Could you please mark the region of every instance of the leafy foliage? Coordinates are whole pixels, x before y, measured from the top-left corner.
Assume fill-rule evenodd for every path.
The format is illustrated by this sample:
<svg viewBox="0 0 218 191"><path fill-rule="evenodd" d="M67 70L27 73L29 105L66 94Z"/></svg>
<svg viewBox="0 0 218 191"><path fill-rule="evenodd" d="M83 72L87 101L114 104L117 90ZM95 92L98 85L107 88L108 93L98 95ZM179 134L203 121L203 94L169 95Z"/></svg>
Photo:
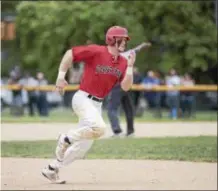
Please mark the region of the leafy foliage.
<svg viewBox="0 0 218 191"><path fill-rule="evenodd" d="M204 71L217 64L217 56L216 52L217 44L217 30L213 16L213 2L208 1L194 2L192 1L188 2L178 1L179 2L168 1L89 1L85 3L81 1L76 1L72 2L68 1L44 1L36 2L24 1L17 5L17 18L16 22L23 67L30 69L38 69L44 72L51 82L54 82L57 74L57 70L62 56L67 49L74 45L85 44L88 39L96 43L104 44L104 36L107 28L113 25L121 25L128 28L132 40L129 44L130 48L146 40L156 40L151 49L139 54L137 64L142 71L150 68L155 69L159 69L166 73L170 67L175 67L181 72L187 71L191 72L197 69Z"/></svg>

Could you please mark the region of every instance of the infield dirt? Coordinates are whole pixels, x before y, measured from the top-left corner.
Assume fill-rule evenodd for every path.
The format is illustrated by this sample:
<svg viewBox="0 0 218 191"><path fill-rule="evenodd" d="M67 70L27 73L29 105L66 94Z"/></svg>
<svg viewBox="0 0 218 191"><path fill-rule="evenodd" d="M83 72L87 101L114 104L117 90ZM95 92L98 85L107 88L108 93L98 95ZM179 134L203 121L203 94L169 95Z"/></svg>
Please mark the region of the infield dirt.
<svg viewBox="0 0 218 191"><path fill-rule="evenodd" d="M15 189L22 190L105 190L154 190L173 189L182 190L186 189L205 190L217 190L217 163L201 163L191 162L139 160L80 160L76 161L69 166L63 168L60 173L61 177L67 180L67 184L63 185L50 184L41 174L41 169L51 161L47 159L15 158L1 158L1 190L11 190ZM161 125L157 123L149 124L136 124L136 136L142 137L145 136L162 136L177 136L210 135L217 135L217 130L216 123L204 123L165 123ZM49 138L54 140L60 130L64 132L73 124L66 124L64 125L58 124L29 124L2 124L2 140L30 140L37 140ZM49 132L53 129L52 133Z"/></svg>

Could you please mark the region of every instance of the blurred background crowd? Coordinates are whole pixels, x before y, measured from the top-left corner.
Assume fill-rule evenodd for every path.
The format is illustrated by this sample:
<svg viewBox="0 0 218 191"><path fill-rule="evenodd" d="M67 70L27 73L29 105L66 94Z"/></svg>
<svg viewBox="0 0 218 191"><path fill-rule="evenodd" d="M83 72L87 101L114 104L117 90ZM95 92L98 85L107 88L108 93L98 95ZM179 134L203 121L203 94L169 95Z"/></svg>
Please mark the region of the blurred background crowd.
<svg viewBox="0 0 218 191"><path fill-rule="evenodd" d="M168 87L179 86L195 86L195 81L192 76L188 73L181 75L174 69L170 69L168 73L164 74L158 71L149 70L142 74L136 66L134 69L134 84L140 84L148 89L145 91L131 91L131 98L133 99L135 115L141 117L145 110L153 111L153 118L162 118L162 111L168 110L168 117L172 119L195 117L196 110L212 110L217 109L216 97L211 97L210 94L199 94L199 92L185 91L180 92L176 90L172 91L149 91L150 88L161 85L167 85ZM49 116L49 112L53 109L60 107L71 108L71 100L75 91L67 91L63 97L54 91L48 91L30 90L26 91L23 87L27 86L34 87L38 87L48 85L48 81L45 76L44 73L39 71L33 74L27 71L22 71L19 66L15 66L9 73L9 78L1 79L1 85L17 85L21 88L18 90L2 90L1 97L1 112L3 112L5 108L10 108L10 114L13 116L21 116L25 115L34 116L38 115L45 117ZM68 73L68 82L72 85L79 85L83 70L83 64L80 65L76 64ZM203 100L203 106L196 107L196 97L198 102ZM104 102L104 109L107 109L108 97Z"/></svg>
<svg viewBox="0 0 218 191"><path fill-rule="evenodd" d="M52 91L40 91L36 90L28 91L21 87L28 86L37 87L55 83L58 67L62 56L66 49L74 45L91 43L104 44L105 29L115 24L123 25L128 28L132 41L128 44L128 49L144 41L152 41L152 48L137 55L136 67L134 69L134 84L143 84L148 90L144 91L131 91L131 95L134 105L135 116L142 117L145 111L151 111L154 118L163 118L163 111L167 111L167 117L171 119L195 117L196 112L204 110L208 111L217 110L217 91L149 91L153 86L165 85L169 87L180 86L193 86L197 84L217 84L217 16L216 1L183 2L165 1L136 1L132 2L118 1L70 2L63 2L13 1L2 1L1 24L1 85L20 85L20 90L1 89L1 112L10 110L10 116L23 116L23 115L48 117L52 110L60 107L71 108L71 99L75 91L67 91L63 97ZM67 76L69 84L78 85L83 71L83 63L73 65ZM108 98L104 103L104 109L107 108Z"/></svg>

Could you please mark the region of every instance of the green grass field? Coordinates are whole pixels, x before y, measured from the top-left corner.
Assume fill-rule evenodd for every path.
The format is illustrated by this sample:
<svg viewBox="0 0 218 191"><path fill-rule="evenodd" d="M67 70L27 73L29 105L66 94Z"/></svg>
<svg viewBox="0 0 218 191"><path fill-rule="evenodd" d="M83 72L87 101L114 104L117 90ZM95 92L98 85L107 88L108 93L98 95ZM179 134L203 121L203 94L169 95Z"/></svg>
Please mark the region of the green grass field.
<svg viewBox="0 0 218 191"><path fill-rule="evenodd" d="M217 136L200 136L198 137L177 137L155 138L133 138L115 139L111 139L97 140L88 154L87 158L92 159L142 159L175 160L191 161L212 162L217 162ZM54 152L56 145L56 141L14 141L10 142L1 142L1 157L20 157L43 158L50 158L54 157Z"/></svg>
<svg viewBox="0 0 218 191"><path fill-rule="evenodd" d="M52 110L49 117L41 117L37 116L31 117L27 115L20 117L14 117L10 115L8 110L4 111L1 115L1 123L30 123L28 122L35 123L41 122L45 123L56 122L54 123L63 122L77 122L77 117L73 114L71 110L61 109L55 109L57 110ZM168 118L168 113L167 111L163 111L163 116L160 120L160 118L154 118L153 114L155 114L149 110L145 111L143 116L141 117L136 117L135 120L137 122L166 122L185 121L189 121L193 122L197 121L217 121L217 114L215 111L205 112L198 112L195 114L195 118L188 119L184 119L172 120ZM106 122L108 122L108 119L107 114L104 110L103 115L103 116ZM125 121L125 117L121 114L121 121Z"/></svg>

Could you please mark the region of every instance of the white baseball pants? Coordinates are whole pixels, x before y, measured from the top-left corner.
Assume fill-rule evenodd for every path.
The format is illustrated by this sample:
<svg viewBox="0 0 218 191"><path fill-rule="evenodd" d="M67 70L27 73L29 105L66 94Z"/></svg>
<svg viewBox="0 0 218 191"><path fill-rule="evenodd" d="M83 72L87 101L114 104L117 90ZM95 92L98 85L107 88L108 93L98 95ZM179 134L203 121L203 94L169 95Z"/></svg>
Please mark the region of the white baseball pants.
<svg viewBox="0 0 218 191"><path fill-rule="evenodd" d="M67 134L67 136L72 144L66 151L64 155L64 159L63 162L58 162L56 159L51 165L58 168L64 165L64 166L69 164L75 160L78 159L83 158L87 152L91 147L93 143L94 139L98 138L102 136L106 130L106 125L102 117L102 102L98 102L90 99L87 97L89 94L83 91L79 90L74 95L72 99L72 107L75 113L78 116L79 120L78 127L75 131L75 129L71 129Z"/></svg>

